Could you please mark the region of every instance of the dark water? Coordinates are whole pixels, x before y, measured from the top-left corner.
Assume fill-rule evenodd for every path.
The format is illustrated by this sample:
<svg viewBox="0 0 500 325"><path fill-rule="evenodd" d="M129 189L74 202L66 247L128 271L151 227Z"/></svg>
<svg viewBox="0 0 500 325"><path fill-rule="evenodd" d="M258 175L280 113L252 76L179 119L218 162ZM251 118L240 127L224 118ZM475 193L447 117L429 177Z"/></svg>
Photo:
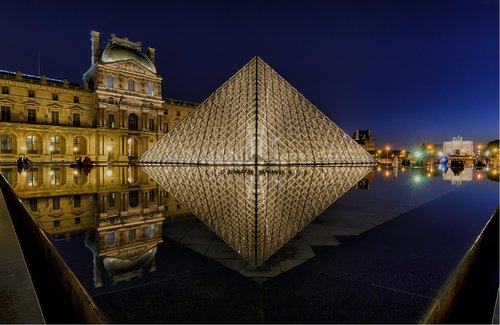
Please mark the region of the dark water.
<svg viewBox="0 0 500 325"><path fill-rule="evenodd" d="M50 235L60 253L100 308L114 322L416 322L424 313L498 205L498 168L453 170L444 171L437 167L417 169L348 167L246 169L242 168L140 168L136 166L99 167L89 171L76 171L67 167L48 166L21 173L7 167L0 168L32 215Z"/></svg>

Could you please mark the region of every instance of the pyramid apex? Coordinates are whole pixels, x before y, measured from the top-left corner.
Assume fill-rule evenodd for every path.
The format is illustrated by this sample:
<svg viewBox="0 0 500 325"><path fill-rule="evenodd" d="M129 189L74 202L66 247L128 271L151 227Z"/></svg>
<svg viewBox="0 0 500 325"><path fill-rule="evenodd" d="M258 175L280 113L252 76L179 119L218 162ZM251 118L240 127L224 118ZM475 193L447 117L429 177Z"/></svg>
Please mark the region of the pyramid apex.
<svg viewBox="0 0 500 325"><path fill-rule="evenodd" d="M183 163L190 164L242 164L262 165L287 164L373 164L374 160L366 151L259 57L256 55L202 103L175 128L161 139L139 159L143 162Z"/></svg>

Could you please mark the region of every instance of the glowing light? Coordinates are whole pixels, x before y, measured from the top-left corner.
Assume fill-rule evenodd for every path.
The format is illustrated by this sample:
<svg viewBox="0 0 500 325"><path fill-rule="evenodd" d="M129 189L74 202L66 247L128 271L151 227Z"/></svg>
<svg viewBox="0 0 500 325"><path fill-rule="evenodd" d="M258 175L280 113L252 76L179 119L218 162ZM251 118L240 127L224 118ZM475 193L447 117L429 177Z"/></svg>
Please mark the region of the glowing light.
<svg viewBox="0 0 500 325"><path fill-rule="evenodd" d="M428 145L430 146L427 146L427 149L430 150L432 149L432 146Z"/></svg>
<svg viewBox="0 0 500 325"><path fill-rule="evenodd" d="M497 175L498 171L497 170L493 170L492 173L493 175Z"/></svg>
<svg viewBox="0 0 500 325"><path fill-rule="evenodd" d="M134 180L130 177L126 180L130 183L134 182L132 181Z"/></svg>
<svg viewBox="0 0 500 325"><path fill-rule="evenodd" d="M414 177L414 181L417 183L420 183L422 179L421 180L421 176L418 175Z"/></svg>
<svg viewBox="0 0 500 325"><path fill-rule="evenodd" d="M130 137L127 141L128 144L131 144L132 140Z"/></svg>
<svg viewBox="0 0 500 325"><path fill-rule="evenodd" d="M49 170L48 174L51 176L55 175L54 174L54 171L53 170Z"/></svg>
<svg viewBox="0 0 500 325"><path fill-rule="evenodd" d="M109 168L106 172L106 174L108 177L112 176L112 170L110 169Z"/></svg>
<svg viewBox="0 0 500 325"><path fill-rule="evenodd" d="M26 151L27 148L25 147L27 146L21 146L20 150L21 148L21 151L25 152L23 151Z"/></svg>
<svg viewBox="0 0 500 325"><path fill-rule="evenodd" d="M489 150L488 152L487 150L485 153L486 156L489 156L490 154Z"/></svg>
<svg viewBox="0 0 500 325"><path fill-rule="evenodd" d="M379 167L381 166L377 167L377 172L380 172L381 171L381 167Z"/></svg>
<svg viewBox="0 0 500 325"><path fill-rule="evenodd" d="M385 148L386 151L389 151L390 149L389 145L388 147L387 145Z"/></svg>
<svg viewBox="0 0 500 325"><path fill-rule="evenodd" d="M80 175L79 174L78 170L74 169L76 170L73 170L73 175L78 176L76 175Z"/></svg>
<svg viewBox="0 0 500 325"><path fill-rule="evenodd" d="M417 158L421 157L421 152L420 151L416 151L414 154L416 158L417 156Z"/></svg>
<svg viewBox="0 0 500 325"><path fill-rule="evenodd" d="M406 172L404 171L406 170L403 166L401 170L402 172Z"/></svg>
<svg viewBox="0 0 500 325"><path fill-rule="evenodd" d="M478 174L477 177L478 180L481 179L482 175L480 174Z"/></svg>
<svg viewBox="0 0 500 325"><path fill-rule="evenodd" d="M107 145L106 148L106 150L108 153L112 151L112 147L109 145Z"/></svg>
<svg viewBox="0 0 500 325"><path fill-rule="evenodd" d="M406 151L404 150L402 150L401 153L403 155L405 155Z"/></svg>
<svg viewBox="0 0 500 325"><path fill-rule="evenodd" d="M442 157L443 156L443 152L439 151L438 154L439 157Z"/></svg>
<svg viewBox="0 0 500 325"><path fill-rule="evenodd" d="M432 174L431 173L427 173L427 177L430 178L432 177Z"/></svg>
<svg viewBox="0 0 500 325"><path fill-rule="evenodd" d="M78 150L78 148L77 147L73 147L73 152L75 152L75 154Z"/></svg>
<svg viewBox="0 0 500 325"><path fill-rule="evenodd" d="M51 144L48 149L50 152L54 151L54 148Z"/></svg>
<svg viewBox="0 0 500 325"><path fill-rule="evenodd" d="M390 175L389 171L386 171L385 174L386 177L390 176Z"/></svg>
<svg viewBox="0 0 500 325"><path fill-rule="evenodd" d="M27 174L27 172L23 170L21 173L21 175L25 177Z"/></svg>

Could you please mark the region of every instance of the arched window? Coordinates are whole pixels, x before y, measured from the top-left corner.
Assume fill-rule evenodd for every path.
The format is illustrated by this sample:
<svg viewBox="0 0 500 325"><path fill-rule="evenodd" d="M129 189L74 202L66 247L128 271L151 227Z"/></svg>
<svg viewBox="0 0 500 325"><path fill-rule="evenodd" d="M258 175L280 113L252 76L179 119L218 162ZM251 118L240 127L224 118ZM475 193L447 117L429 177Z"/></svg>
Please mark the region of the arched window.
<svg viewBox="0 0 500 325"><path fill-rule="evenodd" d="M61 138L58 136L53 136L51 137L50 138L50 147L49 147L53 154L59 154L61 151Z"/></svg>
<svg viewBox="0 0 500 325"><path fill-rule="evenodd" d="M134 80L128 80L128 90L131 91L135 91L135 84Z"/></svg>
<svg viewBox="0 0 500 325"><path fill-rule="evenodd" d="M138 130L138 116L135 114L133 113L129 115L128 122L128 129L131 130Z"/></svg>
<svg viewBox="0 0 500 325"><path fill-rule="evenodd" d="M0 145L1 153L12 153L12 137L9 135L8 135L5 134L0 137Z"/></svg>
<svg viewBox="0 0 500 325"><path fill-rule="evenodd" d="M79 137L75 137L73 141L73 150L75 154L77 154L81 152L81 145L82 147L81 138Z"/></svg>
<svg viewBox="0 0 500 325"><path fill-rule="evenodd" d="M148 82L147 85L147 95L150 96L154 96L154 86L152 82Z"/></svg>
<svg viewBox="0 0 500 325"><path fill-rule="evenodd" d="M114 79L113 75L107 75L106 83L106 87L109 88L114 88Z"/></svg>
<svg viewBox="0 0 500 325"><path fill-rule="evenodd" d="M460 150L458 149L455 150L455 155L458 156L460 155Z"/></svg>
<svg viewBox="0 0 500 325"><path fill-rule="evenodd" d="M38 152L37 145L37 137L33 135L28 135L27 138L27 153L36 153Z"/></svg>

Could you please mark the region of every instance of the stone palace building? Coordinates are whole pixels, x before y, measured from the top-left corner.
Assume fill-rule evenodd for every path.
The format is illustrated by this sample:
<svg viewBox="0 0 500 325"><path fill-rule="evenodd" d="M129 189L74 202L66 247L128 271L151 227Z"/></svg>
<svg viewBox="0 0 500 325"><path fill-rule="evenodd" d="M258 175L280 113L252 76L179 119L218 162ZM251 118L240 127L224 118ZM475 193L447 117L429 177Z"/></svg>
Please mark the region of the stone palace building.
<svg viewBox="0 0 500 325"><path fill-rule="evenodd" d="M162 77L158 74L155 64L155 50L150 48L144 53L140 42L133 42L125 38L118 38L113 33L103 48L101 45L99 32L91 31L91 66L83 75L83 85L76 84L43 76L36 76L0 70L0 109L0 162L14 162L21 156L28 156L32 161L43 162L71 162L78 158L87 156L98 162L116 161L127 162L136 159L197 106L196 104L170 99L163 99L162 94Z"/></svg>

